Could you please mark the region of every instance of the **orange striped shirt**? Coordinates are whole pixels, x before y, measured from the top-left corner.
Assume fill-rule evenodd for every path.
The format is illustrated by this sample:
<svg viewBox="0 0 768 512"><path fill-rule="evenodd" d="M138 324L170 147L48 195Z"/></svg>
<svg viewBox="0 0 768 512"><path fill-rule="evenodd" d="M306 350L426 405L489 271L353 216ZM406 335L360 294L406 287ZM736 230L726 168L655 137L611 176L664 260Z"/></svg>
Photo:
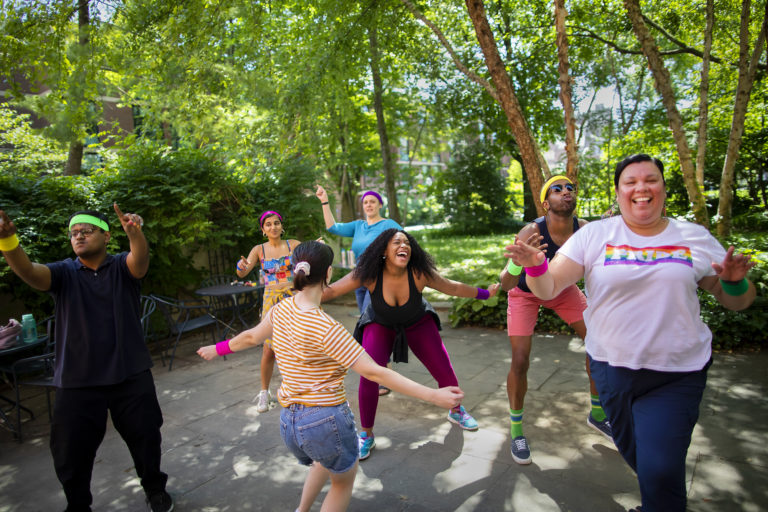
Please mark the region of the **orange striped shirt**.
<svg viewBox="0 0 768 512"><path fill-rule="evenodd" d="M282 382L277 394L278 401L284 407L297 403L310 406L334 406L346 402L344 379L349 369L365 351L342 325L319 308L308 311L302 311L295 305L295 297L290 297L283 300L269 310L273 329L271 345L282 377Z"/></svg>

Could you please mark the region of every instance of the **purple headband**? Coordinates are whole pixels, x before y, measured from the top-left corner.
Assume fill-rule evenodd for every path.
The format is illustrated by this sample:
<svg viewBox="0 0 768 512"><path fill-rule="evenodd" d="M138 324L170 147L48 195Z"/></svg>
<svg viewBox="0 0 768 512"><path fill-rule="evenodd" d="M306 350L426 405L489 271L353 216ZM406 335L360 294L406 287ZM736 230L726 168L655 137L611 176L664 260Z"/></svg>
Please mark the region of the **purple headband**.
<svg viewBox="0 0 768 512"><path fill-rule="evenodd" d="M262 213L259 219L260 226L263 227L263 224L266 218L270 216L277 216L280 220L282 223L282 217L278 212L270 210L269 210Z"/></svg>
<svg viewBox="0 0 768 512"><path fill-rule="evenodd" d="M379 202L383 205L383 201L381 196L376 192L371 190L369 190L363 194L361 198L361 202L363 201L366 196L371 195L377 198Z"/></svg>

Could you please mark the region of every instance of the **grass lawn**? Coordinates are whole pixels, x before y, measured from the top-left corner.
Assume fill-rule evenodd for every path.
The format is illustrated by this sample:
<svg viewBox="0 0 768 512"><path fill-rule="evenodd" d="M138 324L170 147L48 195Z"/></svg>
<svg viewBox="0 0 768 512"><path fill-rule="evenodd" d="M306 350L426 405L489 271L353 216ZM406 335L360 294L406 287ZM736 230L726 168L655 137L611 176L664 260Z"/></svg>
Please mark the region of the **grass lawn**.
<svg viewBox="0 0 768 512"><path fill-rule="evenodd" d="M509 244L514 238L514 233L508 236L498 235L472 236L445 235L435 231L417 231L412 233L422 247L433 257L440 273L445 277L472 285L486 287L491 284L498 281L498 276L507 260L503 256L504 246ZM452 298L428 288L424 292L428 301L448 301Z"/></svg>

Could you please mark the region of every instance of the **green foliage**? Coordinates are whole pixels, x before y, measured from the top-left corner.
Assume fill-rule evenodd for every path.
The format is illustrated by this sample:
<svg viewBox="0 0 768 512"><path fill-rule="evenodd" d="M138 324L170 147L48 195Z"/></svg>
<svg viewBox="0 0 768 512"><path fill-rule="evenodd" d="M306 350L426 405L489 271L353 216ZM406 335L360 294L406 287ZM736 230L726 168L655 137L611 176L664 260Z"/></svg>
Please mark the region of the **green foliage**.
<svg viewBox="0 0 768 512"><path fill-rule="evenodd" d="M762 251L768 244L768 237L765 233L747 232L722 241L724 246L733 245L739 250L750 254L759 262L750 272L749 277L757 289L757 298L751 307L739 313L725 309L708 293L699 291L702 318L713 333L713 349L726 350L765 344L768 327L768 253ZM446 235L440 232L428 231L415 233L419 241L434 258L442 275L471 285L485 287L498 280L498 276L505 262L503 255L503 247L512 236L465 237ZM486 301L464 298L451 298L452 305L449 317L453 326L476 325L506 329L506 293L501 292L497 296ZM536 327L537 332L572 333L571 329L551 310L541 307ZM428 300L435 301L449 300L446 296L427 289L426 294Z"/></svg>
<svg viewBox="0 0 768 512"><path fill-rule="evenodd" d="M28 114L19 114L4 106L0 106L0 147L12 147L14 151L0 151L0 175L42 175L60 172L63 168L66 157L66 150L55 142L39 134L31 128Z"/></svg>
<svg viewBox="0 0 768 512"><path fill-rule="evenodd" d="M128 249L127 239L116 218L112 205L116 201L123 211L139 213L145 219L144 232L150 245L150 270L144 281L143 293L154 292L169 295L189 295L207 272L205 256L208 251L219 251L234 264L240 254L246 254L254 244L264 241L258 223L259 214L266 209L278 210L285 217L286 237L301 239L316 237L323 227L316 201L308 201L303 185L314 183L313 170L297 160L280 162L260 173L263 181L255 182L228 171L224 165L200 150L169 151L150 146L137 145L123 153L114 166L88 176L60 177L0 176L0 204L17 226L22 245L32 261L43 262L56 261L74 256L66 234L66 222L73 211L93 208L109 215L112 237L108 251L113 253ZM52 307L47 295L35 292L17 278L3 260L0 264L0 293L8 293L37 313L51 312Z"/></svg>
<svg viewBox="0 0 768 512"><path fill-rule="evenodd" d="M434 191L441 201L448 221L455 232L464 234L473 233L487 233L509 228L511 213L507 200L507 191L504 178L500 174L500 162L492 156L492 152L481 141L473 144L467 144L457 149L454 155L454 161L450 163L445 171L439 174L434 186Z"/></svg>

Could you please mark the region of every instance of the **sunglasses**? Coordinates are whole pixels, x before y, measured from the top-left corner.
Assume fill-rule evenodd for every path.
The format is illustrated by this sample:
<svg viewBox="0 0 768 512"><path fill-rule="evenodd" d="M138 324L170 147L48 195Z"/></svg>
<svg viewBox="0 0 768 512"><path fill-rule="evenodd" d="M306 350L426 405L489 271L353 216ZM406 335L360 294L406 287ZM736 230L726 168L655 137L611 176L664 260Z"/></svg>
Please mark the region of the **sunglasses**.
<svg viewBox="0 0 768 512"><path fill-rule="evenodd" d="M565 185L558 184L554 184L556 185L552 185L549 189L551 191L558 192L558 193L563 191L563 188L572 193L575 189L574 185L570 184L563 184Z"/></svg>

